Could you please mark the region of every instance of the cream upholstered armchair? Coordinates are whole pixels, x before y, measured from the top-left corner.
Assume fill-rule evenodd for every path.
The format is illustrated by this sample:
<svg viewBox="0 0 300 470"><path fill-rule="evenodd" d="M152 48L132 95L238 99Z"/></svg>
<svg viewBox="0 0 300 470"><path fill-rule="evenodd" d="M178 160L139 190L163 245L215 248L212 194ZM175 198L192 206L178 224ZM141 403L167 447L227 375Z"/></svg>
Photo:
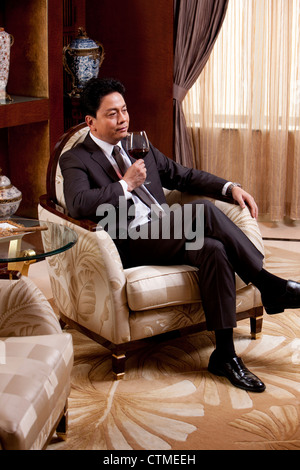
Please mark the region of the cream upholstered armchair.
<svg viewBox="0 0 300 470"><path fill-rule="evenodd" d="M39 450L45 448L55 430L59 433L66 435L67 427L67 402L70 389L70 379L73 362L73 351L72 338L69 333L63 333L58 320L51 306L42 293L29 278L24 276L16 280L0 279L0 294L1 298L0 309L0 450Z"/></svg>
<svg viewBox="0 0 300 470"><path fill-rule="evenodd" d="M197 279L197 269L188 265L170 266L142 266L128 269L124 269L114 242L104 230L96 230L96 225L87 220L75 220L68 217L63 194L63 182L58 163L61 154L84 139L89 129L84 123L69 130L57 144L49 163L47 178L47 195L40 197L39 214L40 220L47 220L69 225L78 233L78 241L74 248L60 255L47 259L53 295L63 321L87 335L112 351L113 373L120 379L125 371L125 353L150 338L160 339L166 333L182 334L206 329L205 320ZM237 320L250 318L252 337L261 331L263 310L259 293L253 285L246 286L237 276L236 280L237 300ZM248 236L262 253L264 250L262 240L256 221L250 216L248 209L241 210L238 206L222 201L215 201L216 205L230 217ZM166 194L169 205L187 202L191 196L170 190Z"/></svg>

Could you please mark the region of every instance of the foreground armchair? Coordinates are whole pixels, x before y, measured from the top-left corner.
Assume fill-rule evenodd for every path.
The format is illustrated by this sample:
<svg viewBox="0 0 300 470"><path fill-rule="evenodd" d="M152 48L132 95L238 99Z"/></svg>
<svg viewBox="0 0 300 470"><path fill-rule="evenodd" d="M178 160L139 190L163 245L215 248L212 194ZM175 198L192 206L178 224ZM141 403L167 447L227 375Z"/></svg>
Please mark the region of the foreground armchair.
<svg viewBox="0 0 300 470"><path fill-rule="evenodd" d="M122 378L125 371L126 352L139 346L150 338L159 340L171 334L185 334L206 329L205 318L197 281L197 269L188 265L172 266L146 266L124 269L114 242L104 230L96 231L96 224L86 220L74 220L68 216L63 195L63 182L58 163L60 154L84 139L89 129L84 123L69 130L58 143L50 159L47 176L47 195L40 197L39 214L40 219L68 225L78 233L78 241L73 249L47 260L53 295L63 321L108 348L112 353L112 368L116 378ZM237 298L237 320L249 318L253 338L261 331L263 310L259 293L253 285L246 286L237 276L236 280ZM214 201L249 237L259 250L263 252L263 243L256 221L252 219L247 209L241 210L238 206L222 201ZM187 202L191 196L174 191L165 191L169 205Z"/></svg>
<svg viewBox="0 0 300 470"><path fill-rule="evenodd" d="M73 348L71 335L67 333L62 333L60 325L50 305L36 286L26 276L18 280L0 280L0 294L1 298L0 309L0 449L7 450L39 450L45 448L55 430L63 436L67 434L67 401L70 389L70 378L73 362Z"/></svg>

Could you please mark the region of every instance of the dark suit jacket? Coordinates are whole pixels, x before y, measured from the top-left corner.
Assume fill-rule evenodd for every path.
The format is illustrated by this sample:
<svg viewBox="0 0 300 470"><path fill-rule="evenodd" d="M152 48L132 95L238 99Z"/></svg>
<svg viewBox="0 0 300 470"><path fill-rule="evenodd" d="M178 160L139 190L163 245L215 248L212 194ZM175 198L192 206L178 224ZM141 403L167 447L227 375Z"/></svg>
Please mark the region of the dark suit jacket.
<svg viewBox="0 0 300 470"><path fill-rule="evenodd" d="M105 155L88 134L83 143L64 153L60 158L59 162L64 180L64 192L66 203L70 216L77 219L86 218L97 220L96 213L98 206L102 204L110 204L117 208L119 204L119 197L124 195L122 187L118 182L118 177ZM203 171L186 168L171 160L150 144L150 151L144 159L147 170L147 178L152 182L146 187L160 204L166 203L163 188L185 191L195 194L201 194L214 197L220 197L223 186L228 181Z"/></svg>

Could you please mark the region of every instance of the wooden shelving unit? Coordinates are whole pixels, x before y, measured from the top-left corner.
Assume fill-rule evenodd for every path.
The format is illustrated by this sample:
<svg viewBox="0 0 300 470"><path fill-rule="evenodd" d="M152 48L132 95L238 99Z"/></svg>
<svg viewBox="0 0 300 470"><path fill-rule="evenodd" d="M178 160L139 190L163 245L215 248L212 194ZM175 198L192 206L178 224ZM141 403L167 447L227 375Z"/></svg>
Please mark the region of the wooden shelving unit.
<svg viewBox="0 0 300 470"><path fill-rule="evenodd" d="M49 114L49 100L41 98L29 97L12 96L13 101L8 103L7 105L0 105L0 127L5 128L38 122L44 121L48 120ZM30 106L30 112L27 111Z"/></svg>
<svg viewBox="0 0 300 470"><path fill-rule="evenodd" d="M51 150L63 131L62 53L62 4L60 0L0 0L0 25L14 37L14 43L11 49L10 69L7 90L13 101L0 105L0 166L5 174L11 179L12 183L22 192L23 198L18 214L29 217L36 217L39 196L45 192L46 184L46 172Z"/></svg>
<svg viewBox="0 0 300 470"><path fill-rule="evenodd" d="M118 77L125 85L127 90L126 97L131 117L131 129L143 127L147 130L153 144L172 158L173 133L173 0L164 0L118 2L118 15L114 16L113 28L111 21L116 5L110 0L0 0L0 26L15 37L11 51L10 70L7 91L14 101L0 106L0 166L3 172L22 193L23 199L17 215L36 217L39 197L46 192L46 173L51 151L63 132L78 121L78 108L66 98L70 88L68 79L63 69L63 46L68 44L76 35L79 26L84 26L89 37L104 45L105 59L100 69L100 76ZM116 31L125 31L121 40Z"/></svg>

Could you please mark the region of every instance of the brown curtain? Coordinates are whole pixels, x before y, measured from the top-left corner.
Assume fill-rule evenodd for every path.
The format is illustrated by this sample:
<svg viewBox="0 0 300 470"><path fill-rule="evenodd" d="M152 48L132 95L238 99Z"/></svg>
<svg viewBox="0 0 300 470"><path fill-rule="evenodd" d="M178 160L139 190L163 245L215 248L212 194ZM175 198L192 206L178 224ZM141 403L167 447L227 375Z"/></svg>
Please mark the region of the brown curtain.
<svg viewBox="0 0 300 470"><path fill-rule="evenodd" d="M207 61L222 25L226 12L229 0L174 0L174 77L173 92L174 114L174 157L176 161L190 167L194 166L190 137L187 130L185 118L182 108L182 102L188 91L196 81Z"/></svg>

